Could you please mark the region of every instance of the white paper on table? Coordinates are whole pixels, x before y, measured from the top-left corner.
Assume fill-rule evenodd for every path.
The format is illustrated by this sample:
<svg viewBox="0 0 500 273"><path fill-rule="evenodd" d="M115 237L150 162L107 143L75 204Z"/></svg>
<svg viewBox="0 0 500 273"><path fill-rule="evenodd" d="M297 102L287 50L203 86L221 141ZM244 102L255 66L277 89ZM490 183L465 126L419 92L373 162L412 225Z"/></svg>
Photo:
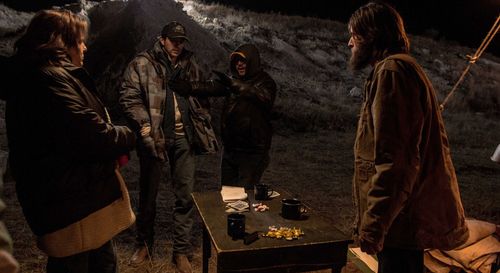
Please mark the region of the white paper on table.
<svg viewBox="0 0 500 273"><path fill-rule="evenodd" d="M269 198L274 198L280 196L280 194L278 192L274 191L273 191Z"/></svg>
<svg viewBox="0 0 500 273"><path fill-rule="evenodd" d="M231 208L239 212L248 211L249 209L249 205L246 201L238 200L238 201L226 203L226 207Z"/></svg>
<svg viewBox="0 0 500 273"><path fill-rule="evenodd" d="M243 200L247 199L248 196L244 188L245 187L222 186L221 192L222 198L224 202L231 202L239 200Z"/></svg>

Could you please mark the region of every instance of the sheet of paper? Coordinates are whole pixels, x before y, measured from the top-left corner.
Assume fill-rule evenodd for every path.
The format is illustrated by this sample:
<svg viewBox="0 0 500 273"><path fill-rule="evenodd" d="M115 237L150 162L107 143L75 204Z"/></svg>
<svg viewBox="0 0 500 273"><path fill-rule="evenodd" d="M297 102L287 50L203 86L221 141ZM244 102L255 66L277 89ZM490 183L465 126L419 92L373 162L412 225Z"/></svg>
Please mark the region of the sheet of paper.
<svg viewBox="0 0 500 273"><path fill-rule="evenodd" d="M222 186L221 192L222 198L224 202L231 202L240 200L244 200L248 197L245 191L244 187L223 186Z"/></svg>

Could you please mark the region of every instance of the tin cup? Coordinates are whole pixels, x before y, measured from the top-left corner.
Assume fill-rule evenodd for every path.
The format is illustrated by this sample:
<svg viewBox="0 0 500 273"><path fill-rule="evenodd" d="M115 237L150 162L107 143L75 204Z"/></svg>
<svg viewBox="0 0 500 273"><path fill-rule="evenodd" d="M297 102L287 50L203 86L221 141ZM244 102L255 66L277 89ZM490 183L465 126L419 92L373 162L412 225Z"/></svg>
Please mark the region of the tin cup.
<svg viewBox="0 0 500 273"><path fill-rule="evenodd" d="M269 185L267 184L259 183L261 184L256 184L254 187L254 195L256 200L266 200L270 199L270 198L273 193L273 191Z"/></svg>
<svg viewBox="0 0 500 273"><path fill-rule="evenodd" d="M232 239L240 239L244 237L245 233L245 215L237 213L232 213L227 216L227 231L228 235L232 237Z"/></svg>
<svg viewBox="0 0 500 273"><path fill-rule="evenodd" d="M307 211L306 209L301 202L301 201L295 198L291 198L293 199L283 199L282 202L282 208L281 214L283 218L288 219L297 220L302 218Z"/></svg>

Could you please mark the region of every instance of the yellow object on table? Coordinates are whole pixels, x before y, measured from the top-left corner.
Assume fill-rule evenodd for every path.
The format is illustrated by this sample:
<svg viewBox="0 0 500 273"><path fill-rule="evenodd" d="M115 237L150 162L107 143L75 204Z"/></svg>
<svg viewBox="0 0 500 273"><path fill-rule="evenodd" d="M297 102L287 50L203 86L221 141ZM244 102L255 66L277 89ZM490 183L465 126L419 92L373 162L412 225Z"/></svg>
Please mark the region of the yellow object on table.
<svg viewBox="0 0 500 273"><path fill-rule="evenodd" d="M291 228L287 227L281 227L277 228L274 226L270 226L268 232L262 234L263 237L266 237L279 239L283 238L287 240L291 240L298 239L299 237L304 235L304 232L299 228L294 228L296 227Z"/></svg>

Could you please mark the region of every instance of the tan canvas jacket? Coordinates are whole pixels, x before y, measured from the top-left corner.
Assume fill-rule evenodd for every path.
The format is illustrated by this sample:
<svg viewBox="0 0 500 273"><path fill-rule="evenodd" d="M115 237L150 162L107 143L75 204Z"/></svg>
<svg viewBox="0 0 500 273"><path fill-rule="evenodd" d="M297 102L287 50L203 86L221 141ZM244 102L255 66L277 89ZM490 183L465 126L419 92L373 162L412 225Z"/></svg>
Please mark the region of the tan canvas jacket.
<svg viewBox="0 0 500 273"><path fill-rule="evenodd" d="M353 197L358 209L356 222L357 232L372 243L382 243L386 246L405 248L431 248L448 249L458 246L466 240L468 235L455 172L451 159L448 141L436 96L432 85L422 69L413 58L405 54L397 54L388 57L376 64L365 85L365 97L360 114L354 150L355 160L355 172L353 180Z"/></svg>

